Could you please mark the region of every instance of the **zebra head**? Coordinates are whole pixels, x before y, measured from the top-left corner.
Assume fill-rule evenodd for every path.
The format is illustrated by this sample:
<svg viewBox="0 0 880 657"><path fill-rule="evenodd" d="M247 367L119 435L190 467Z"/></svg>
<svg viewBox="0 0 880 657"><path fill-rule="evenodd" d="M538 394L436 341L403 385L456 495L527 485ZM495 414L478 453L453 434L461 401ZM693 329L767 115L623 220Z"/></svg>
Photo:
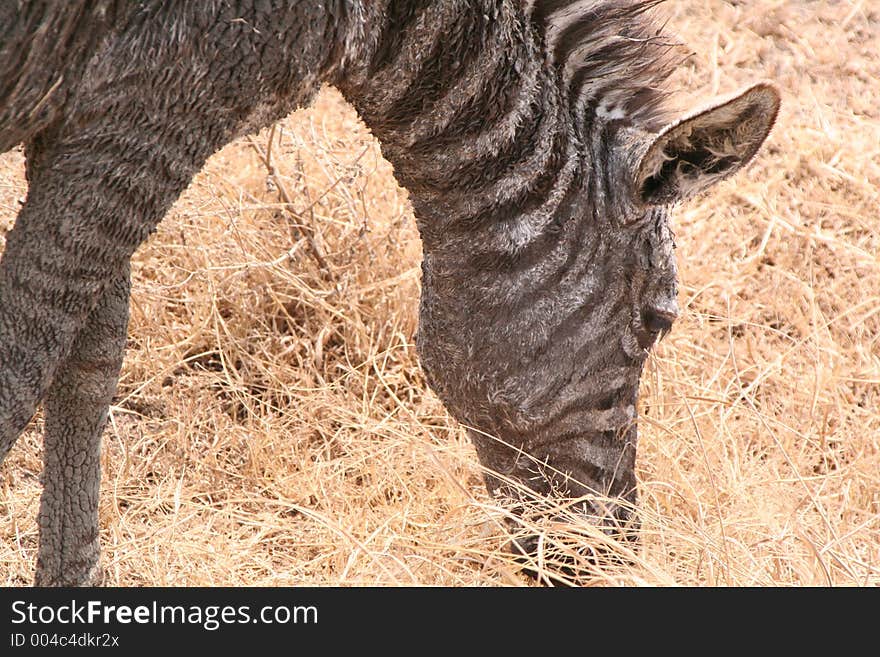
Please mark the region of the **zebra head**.
<svg viewBox="0 0 880 657"><path fill-rule="evenodd" d="M372 56L343 90L379 139L400 183L409 190L423 242L423 273L418 346L425 376L451 413L469 428L490 490L508 497L569 498L600 524L627 524L635 498L636 411L639 379L649 349L678 317L676 263L667 207L735 173L754 156L775 120L780 101L774 87L764 82L670 123L662 106L661 82L668 77L667 46L643 13L656 2L538 0L521 4L510 2L392 2L381 16Z"/></svg>
<svg viewBox="0 0 880 657"><path fill-rule="evenodd" d="M678 314L676 261L668 207L735 173L755 155L775 120L780 100L774 87L764 82L655 131L611 121L594 127L598 135L588 148L578 139L576 175L567 183L562 162L545 199L557 195L550 213L533 212L498 218L503 228L476 228L470 245L449 230L436 242L425 243L419 348L428 381L452 413L469 427L490 490L510 498L559 496L576 499L580 509L598 523L618 529L634 522L637 398L640 375L651 346L670 329ZM540 216L537 229L527 223ZM443 240L455 243L450 251Z"/></svg>

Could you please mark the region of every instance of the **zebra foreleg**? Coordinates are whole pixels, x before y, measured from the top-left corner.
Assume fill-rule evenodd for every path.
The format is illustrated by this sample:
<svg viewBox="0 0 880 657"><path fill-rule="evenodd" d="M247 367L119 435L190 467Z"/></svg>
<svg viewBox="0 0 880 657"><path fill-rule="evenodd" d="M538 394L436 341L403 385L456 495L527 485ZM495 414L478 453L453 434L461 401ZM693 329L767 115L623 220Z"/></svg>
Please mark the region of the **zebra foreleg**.
<svg viewBox="0 0 880 657"><path fill-rule="evenodd" d="M100 480L100 444L110 402L114 394L126 342L130 285L128 265L108 287L80 331L66 360L58 369L44 402L45 420L43 491L38 520L40 536L35 581L36 586L75 586L100 584L104 576L100 567L98 508Z"/></svg>

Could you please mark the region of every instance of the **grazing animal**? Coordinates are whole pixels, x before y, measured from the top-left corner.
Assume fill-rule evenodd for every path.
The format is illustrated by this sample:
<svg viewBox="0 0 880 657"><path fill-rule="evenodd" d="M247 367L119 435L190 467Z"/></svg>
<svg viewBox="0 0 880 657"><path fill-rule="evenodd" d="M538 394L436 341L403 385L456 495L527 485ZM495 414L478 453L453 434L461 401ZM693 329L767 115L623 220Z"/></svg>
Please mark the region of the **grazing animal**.
<svg viewBox="0 0 880 657"><path fill-rule="evenodd" d="M5 456L42 401L45 414L45 474L39 516L40 541L35 580L39 586L99 583L98 503L100 438L121 365L127 330L130 258L212 153L239 136L261 129L309 102L322 84L336 85L370 127L411 199L424 247L418 349L427 380L453 416L469 427L491 492L516 496L517 483L541 495L574 498L580 510L602 526L626 528L636 496L636 395L646 352L678 316L674 245L665 208L736 172L753 157L770 131L780 105L777 91L766 82L668 123L661 88L670 71L668 46L646 13L658 0L208 0L197 2L105 0L12 0L0 4L0 152L24 142L29 190L0 260L0 460Z"/></svg>

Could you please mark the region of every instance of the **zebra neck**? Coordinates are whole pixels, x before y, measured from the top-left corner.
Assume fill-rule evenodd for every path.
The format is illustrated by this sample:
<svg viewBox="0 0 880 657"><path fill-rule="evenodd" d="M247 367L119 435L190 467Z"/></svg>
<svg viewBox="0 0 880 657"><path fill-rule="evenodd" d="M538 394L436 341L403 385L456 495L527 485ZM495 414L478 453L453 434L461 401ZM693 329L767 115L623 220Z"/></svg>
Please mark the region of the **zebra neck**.
<svg viewBox="0 0 880 657"><path fill-rule="evenodd" d="M494 244L503 253L523 248L552 220L557 207L575 182L578 158L557 75L543 54L540 39L532 22L512 3L465 3L412 0L390 3L376 19L382 25L369 57L339 86L380 141L384 156L393 164L397 179L410 193L426 248L445 245L457 249L470 244Z"/></svg>

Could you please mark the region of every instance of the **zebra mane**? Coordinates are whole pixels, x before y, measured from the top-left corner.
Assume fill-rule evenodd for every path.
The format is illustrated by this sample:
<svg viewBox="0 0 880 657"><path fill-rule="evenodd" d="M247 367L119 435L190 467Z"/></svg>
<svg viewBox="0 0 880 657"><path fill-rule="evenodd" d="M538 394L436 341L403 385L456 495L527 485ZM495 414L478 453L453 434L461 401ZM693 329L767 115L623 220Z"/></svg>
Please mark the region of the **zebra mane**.
<svg viewBox="0 0 880 657"><path fill-rule="evenodd" d="M664 83L674 69L673 53L680 45L662 35L662 26L647 12L664 0L532 0L532 20L543 29L546 49L568 92L570 107L581 119L591 124L595 121L603 123L619 122L623 125L635 125L654 132L669 120L664 101Z"/></svg>

